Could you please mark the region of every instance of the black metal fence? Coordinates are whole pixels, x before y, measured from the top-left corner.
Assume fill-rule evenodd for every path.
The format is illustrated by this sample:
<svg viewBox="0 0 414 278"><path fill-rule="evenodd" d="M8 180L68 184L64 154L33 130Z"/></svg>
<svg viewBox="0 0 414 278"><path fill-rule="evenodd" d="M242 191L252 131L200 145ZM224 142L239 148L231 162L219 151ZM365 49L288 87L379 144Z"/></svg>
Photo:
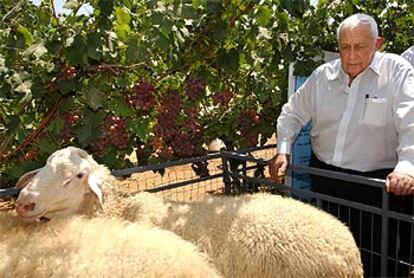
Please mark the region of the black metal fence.
<svg viewBox="0 0 414 278"><path fill-rule="evenodd" d="M201 199L210 194L239 194L263 191L286 195L300 200L323 209L339 218L347 225L353 225L355 221L359 223L360 233L354 234L355 240L361 251L366 277L409 277L409 272L414 271L414 214L403 214L390 210L388 206L388 195L383 189L382 200L382 207L374 207L310 191L274 183L268 177L267 161L275 154L275 145L269 145L259 148L254 148L240 152L229 152L225 151L198 157L154 165L142 166L127 169L113 170L112 174L124 180L121 184L121 191L128 195L145 190L156 194L160 194L169 199L184 201L193 201ZM307 167L299 166L291 166L289 172L309 173L348 181L361 183L367 186L384 187L384 181ZM6 194L17 194L14 189L0 191L0 199ZM394 233L398 235L404 230L405 238L390 236ZM368 230L368 237L363 233Z"/></svg>
<svg viewBox="0 0 414 278"><path fill-rule="evenodd" d="M238 184L245 184L247 188L253 188L252 184L259 186L267 186L271 192L278 192L309 203L322 209L332 214L349 226L357 225L357 230L353 229L354 237L361 252L366 277L409 277L410 272L414 271L414 210L407 214L394 211L389 208L389 195L384 189L384 180L376 179L302 166L290 166L289 175L293 173L306 173L357 183L382 189L382 207L375 207L314 192L274 183L265 177L260 179L253 175L251 170L266 167L267 161L262 159L237 153L223 152L223 167L225 187L225 192L231 193L235 180L239 180ZM254 164L237 171L231 170L228 161L239 160L246 163Z"/></svg>

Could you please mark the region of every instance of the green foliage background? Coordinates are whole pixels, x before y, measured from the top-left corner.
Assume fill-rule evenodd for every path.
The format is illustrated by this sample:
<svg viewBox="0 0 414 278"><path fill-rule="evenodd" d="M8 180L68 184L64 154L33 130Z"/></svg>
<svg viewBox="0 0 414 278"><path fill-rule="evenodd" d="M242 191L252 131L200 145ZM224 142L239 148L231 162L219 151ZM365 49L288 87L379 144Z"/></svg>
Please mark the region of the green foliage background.
<svg viewBox="0 0 414 278"><path fill-rule="evenodd" d="M137 150L139 163L154 163L160 161L152 143L160 99L168 89L178 90L185 104L179 116L182 122L186 119L188 109L192 107L197 111L196 119L203 129L203 138L194 149L201 150L201 144L207 144L216 137L220 137L230 149L243 148L253 144L245 140L240 131L240 123L246 111L256 111L260 119L250 125L251 132L260 135L256 143L262 145L273 133L276 120L282 104L286 101L288 68L291 62L296 62L296 74L309 74L321 61L317 57L325 50L336 51L336 28L342 19L356 12L369 13L377 19L385 40L384 51L400 53L414 43L414 6L411 0L386 1L382 0L337 1L321 0L315 8L307 0L262 0L258 1L230 0L164 0L160 1L126 0L67 0L65 6L71 13L64 15L57 15L52 1L44 0L38 8L26 0L1 0L0 5L0 184L12 182L24 172L42 165L46 157L55 150L69 144L89 150L98 137L104 118L109 114L122 118L130 135L127 147L121 149L110 144L97 159L112 168L126 167L131 163L125 156ZM157 109L145 113L130 106L125 99L141 79L154 84ZM203 94L194 100L185 94L185 84L193 75L201 78L205 87ZM59 137L66 128L64 118L68 113L79 115L80 119L70 129L71 138L63 142ZM234 94L227 106L214 105L212 97L222 90L229 90ZM79 14L79 8L86 3L92 7L93 13L89 15ZM173 154L170 159L178 158Z"/></svg>

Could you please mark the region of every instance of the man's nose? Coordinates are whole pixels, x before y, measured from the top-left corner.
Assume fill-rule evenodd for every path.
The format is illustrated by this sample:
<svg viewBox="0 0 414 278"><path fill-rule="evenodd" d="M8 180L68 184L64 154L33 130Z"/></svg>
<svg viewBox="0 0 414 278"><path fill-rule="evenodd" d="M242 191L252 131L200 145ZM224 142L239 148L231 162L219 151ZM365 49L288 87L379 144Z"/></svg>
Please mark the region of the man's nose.
<svg viewBox="0 0 414 278"><path fill-rule="evenodd" d="M351 59L356 58L357 56L357 52L355 47L351 46L350 48L350 52L349 55Z"/></svg>

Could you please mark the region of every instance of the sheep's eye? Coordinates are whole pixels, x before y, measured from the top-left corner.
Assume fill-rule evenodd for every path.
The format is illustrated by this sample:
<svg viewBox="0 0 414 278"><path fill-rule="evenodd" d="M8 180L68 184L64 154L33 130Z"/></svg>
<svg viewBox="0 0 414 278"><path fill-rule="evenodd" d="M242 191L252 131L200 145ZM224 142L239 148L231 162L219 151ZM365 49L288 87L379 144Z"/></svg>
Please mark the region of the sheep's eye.
<svg viewBox="0 0 414 278"><path fill-rule="evenodd" d="M84 175L83 173L79 173L77 176L77 178L81 179Z"/></svg>

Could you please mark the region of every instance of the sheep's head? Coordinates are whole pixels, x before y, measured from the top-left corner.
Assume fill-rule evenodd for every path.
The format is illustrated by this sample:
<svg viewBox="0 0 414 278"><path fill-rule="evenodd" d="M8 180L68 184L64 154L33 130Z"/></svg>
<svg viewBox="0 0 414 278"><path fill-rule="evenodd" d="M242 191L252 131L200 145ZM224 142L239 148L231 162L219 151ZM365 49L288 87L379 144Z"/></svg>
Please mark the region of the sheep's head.
<svg viewBox="0 0 414 278"><path fill-rule="evenodd" d="M41 218L45 218L49 219L68 216L77 213L86 195L91 193L99 202L102 207L103 201L102 183L100 174L94 172L98 165L84 150L73 147L68 147L55 152L48 158L45 166L41 168L27 173L22 176L17 183L16 187L21 190L16 201L16 211L23 221L28 222L33 222Z"/></svg>

